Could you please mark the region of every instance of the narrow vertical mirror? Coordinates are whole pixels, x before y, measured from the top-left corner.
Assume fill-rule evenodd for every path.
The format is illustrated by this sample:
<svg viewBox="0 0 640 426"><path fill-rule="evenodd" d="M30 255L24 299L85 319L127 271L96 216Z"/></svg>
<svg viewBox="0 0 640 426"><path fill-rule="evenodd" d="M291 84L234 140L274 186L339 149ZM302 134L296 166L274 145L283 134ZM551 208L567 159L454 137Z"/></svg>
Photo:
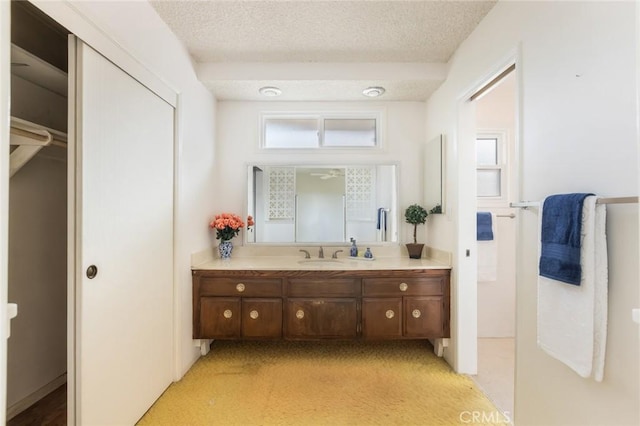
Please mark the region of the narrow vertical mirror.
<svg viewBox="0 0 640 426"><path fill-rule="evenodd" d="M444 135L438 135L427 143L425 149L424 174L425 196L425 206L430 213L445 213L444 196L444 166L445 162L444 155Z"/></svg>

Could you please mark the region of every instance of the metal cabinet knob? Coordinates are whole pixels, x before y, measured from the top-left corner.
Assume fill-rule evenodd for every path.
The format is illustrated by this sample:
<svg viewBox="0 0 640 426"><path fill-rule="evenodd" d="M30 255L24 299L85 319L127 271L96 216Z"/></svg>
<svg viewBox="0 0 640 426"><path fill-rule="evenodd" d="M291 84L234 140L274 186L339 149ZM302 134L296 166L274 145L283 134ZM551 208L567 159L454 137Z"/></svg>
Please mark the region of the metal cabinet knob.
<svg viewBox="0 0 640 426"><path fill-rule="evenodd" d="M393 310L387 310L385 314L386 318L390 319L394 318L395 314Z"/></svg>
<svg viewBox="0 0 640 426"><path fill-rule="evenodd" d="M236 286L236 290L241 293L242 291L243 293L245 289L245 285L242 283L238 283Z"/></svg>
<svg viewBox="0 0 640 426"><path fill-rule="evenodd" d="M414 309L412 312L412 316L415 318L420 318L421 316L421 311L417 309Z"/></svg>
<svg viewBox="0 0 640 426"><path fill-rule="evenodd" d="M403 282L401 283L400 283L399 287L400 291L404 292L407 291L408 288L408 284Z"/></svg>
<svg viewBox="0 0 640 426"><path fill-rule="evenodd" d="M232 318L232 314L233 315L231 310L228 309L223 312L223 314L224 318L228 319Z"/></svg>
<svg viewBox="0 0 640 426"><path fill-rule="evenodd" d="M259 316L259 314L257 310L252 310L249 315L251 319L257 319Z"/></svg>
<svg viewBox="0 0 640 426"><path fill-rule="evenodd" d="M303 310L298 310L296 313L296 318L301 319L303 319L305 315Z"/></svg>

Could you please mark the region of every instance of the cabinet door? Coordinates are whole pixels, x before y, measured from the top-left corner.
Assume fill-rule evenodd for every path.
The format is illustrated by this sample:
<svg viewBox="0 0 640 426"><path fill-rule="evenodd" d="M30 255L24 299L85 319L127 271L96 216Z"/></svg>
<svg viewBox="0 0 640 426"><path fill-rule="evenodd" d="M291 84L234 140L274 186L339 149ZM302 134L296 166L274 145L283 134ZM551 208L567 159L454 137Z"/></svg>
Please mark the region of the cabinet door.
<svg viewBox="0 0 640 426"><path fill-rule="evenodd" d="M405 337L416 337L435 338L444 336L443 315L443 299L439 296L429 296L425 297L408 297L404 298Z"/></svg>
<svg viewBox="0 0 640 426"><path fill-rule="evenodd" d="M236 338L240 337L241 325L241 307L240 298L202 297L200 300L200 328L198 338L218 338L222 339L227 338Z"/></svg>
<svg viewBox="0 0 640 426"><path fill-rule="evenodd" d="M287 337L294 338L349 338L357 336L357 302L355 298L330 298L326 299L291 299L287 300L286 317Z"/></svg>
<svg viewBox="0 0 640 426"><path fill-rule="evenodd" d="M242 337L271 337L280 338L282 335L282 299L256 299L246 298L242 300Z"/></svg>
<svg viewBox="0 0 640 426"><path fill-rule="evenodd" d="M368 338L393 338L402 336L402 298L364 298L362 305L362 329L363 337Z"/></svg>

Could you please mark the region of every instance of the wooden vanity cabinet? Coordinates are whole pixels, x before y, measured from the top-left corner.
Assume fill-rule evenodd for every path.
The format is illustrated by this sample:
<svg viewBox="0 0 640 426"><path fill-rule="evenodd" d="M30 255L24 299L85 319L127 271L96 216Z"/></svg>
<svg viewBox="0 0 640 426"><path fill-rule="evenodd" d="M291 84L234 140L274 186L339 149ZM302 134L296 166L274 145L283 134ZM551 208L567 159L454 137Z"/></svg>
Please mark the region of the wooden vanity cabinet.
<svg viewBox="0 0 640 426"><path fill-rule="evenodd" d="M427 339L449 337L449 283L450 271L446 269L414 269L406 270L312 271L193 270L193 338L198 339L275 339L310 340L333 339Z"/></svg>

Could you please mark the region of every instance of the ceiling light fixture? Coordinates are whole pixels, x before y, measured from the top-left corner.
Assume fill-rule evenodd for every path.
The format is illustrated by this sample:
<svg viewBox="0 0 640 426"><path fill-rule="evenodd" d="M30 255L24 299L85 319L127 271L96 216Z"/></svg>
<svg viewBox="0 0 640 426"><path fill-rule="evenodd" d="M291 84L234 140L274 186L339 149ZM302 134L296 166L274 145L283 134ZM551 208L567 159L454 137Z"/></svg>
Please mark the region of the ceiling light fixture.
<svg viewBox="0 0 640 426"><path fill-rule="evenodd" d="M378 97L384 94L386 90L382 87L369 87L365 89L364 89L362 93L366 96L369 97Z"/></svg>
<svg viewBox="0 0 640 426"><path fill-rule="evenodd" d="M259 93L267 97L273 97L278 96L282 94L282 90L276 87L268 86L266 86L259 89Z"/></svg>

